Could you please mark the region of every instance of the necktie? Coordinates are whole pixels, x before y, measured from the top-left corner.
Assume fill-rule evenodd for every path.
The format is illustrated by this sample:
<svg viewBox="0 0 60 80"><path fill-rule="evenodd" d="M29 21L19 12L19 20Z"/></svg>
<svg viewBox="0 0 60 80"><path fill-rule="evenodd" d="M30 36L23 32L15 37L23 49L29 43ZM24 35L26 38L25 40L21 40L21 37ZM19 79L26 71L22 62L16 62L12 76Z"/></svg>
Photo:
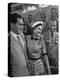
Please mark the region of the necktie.
<svg viewBox="0 0 60 80"><path fill-rule="evenodd" d="M24 44L22 38L18 35L17 34L17 39L19 44L24 47Z"/></svg>

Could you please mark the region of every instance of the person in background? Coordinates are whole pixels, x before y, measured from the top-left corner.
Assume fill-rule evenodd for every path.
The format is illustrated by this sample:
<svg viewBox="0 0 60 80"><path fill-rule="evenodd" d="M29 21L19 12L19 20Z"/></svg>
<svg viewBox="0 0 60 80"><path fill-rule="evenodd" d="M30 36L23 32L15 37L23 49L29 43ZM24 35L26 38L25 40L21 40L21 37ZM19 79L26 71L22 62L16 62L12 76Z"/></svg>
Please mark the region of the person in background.
<svg viewBox="0 0 60 80"><path fill-rule="evenodd" d="M50 15L50 16L46 21L45 29L43 31L45 35L46 43L47 41L48 43L50 38L49 34L52 27L52 25L56 25L56 29L58 29L58 22L57 13L55 8L51 8ZM45 33L46 33L47 34L45 34Z"/></svg>
<svg viewBox="0 0 60 80"><path fill-rule="evenodd" d="M58 29L58 18L57 17L56 9L55 8L51 8L51 12L50 12L51 15L47 22L49 28L49 32L53 33L53 30L55 30L53 29L54 27L56 30ZM49 36L49 40L51 37ZM50 35L50 34L49 35Z"/></svg>
<svg viewBox="0 0 60 80"><path fill-rule="evenodd" d="M30 75L35 76L33 75L38 75L51 74L49 63L48 57L47 56L46 47L43 35L42 34L43 27L41 26L43 26L43 22L41 21L37 21L33 23L32 26L32 30L31 28L32 32L32 35L30 36L25 37L27 38L27 53L30 65L30 70L29 68L30 72Z"/></svg>
<svg viewBox="0 0 60 80"><path fill-rule="evenodd" d="M14 13L10 15L10 21L11 31L9 33L8 38L9 36L9 40L10 44L9 42L10 49L10 53L8 53L9 59L8 73L9 76L12 77L25 76L29 76L29 71L27 66L28 60L26 52L26 46L25 37L23 33L24 28L23 24L24 24L22 16L16 13ZM15 30L14 31L14 29L15 29ZM10 74L9 75L9 73L10 73ZM12 74L12 75L11 76L11 74Z"/></svg>
<svg viewBox="0 0 60 80"><path fill-rule="evenodd" d="M31 26L28 22L27 18L24 18L24 31L25 37L27 35L31 35Z"/></svg>
<svg viewBox="0 0 60 80"><path fill-rule="evenodd" d="M43 12L41 14L41 19L44 23L46 20L46 14L47 13Z"/></svg>
<svg viewBox="0 0 60 80"><path fill-rule="evenodd" d="M49 28L48 31L47 30L48 34L47 34L46 42L48 45L47 45L47 51L48 51L49 63L50 63L50 66L58 67L58 44L56 44L56 40L57 38L55 37L58 32L57 31L58 31L58 18L57 17L56 9L55 8L51 8L51 11L50 14L51 14L50 18L48 19L47 23L48 23L48 26L47 26ZM58 71L55 72L55 71L53 71L54 69L53 67L52 74L53 72L58 73ZM58 40L57 41L58 41ZM57 42L58 43L58 42Z"/></svg>
<svg viewBox="0 0 60 80"><path fill-rule="evenodd" d="M33 16L32 15L28 15L28 21L31 26L33 22Z"/></svg>
<svg viewBox="0 0 60 80"><path fill-rule="evenodd" d="M45 40L47 36L48 35L45 35L49 33L45 32L49 29L47 25L46 17L47 17L45 12L42 12L41 15L41 19L43 22L43 33Z"/></svg>

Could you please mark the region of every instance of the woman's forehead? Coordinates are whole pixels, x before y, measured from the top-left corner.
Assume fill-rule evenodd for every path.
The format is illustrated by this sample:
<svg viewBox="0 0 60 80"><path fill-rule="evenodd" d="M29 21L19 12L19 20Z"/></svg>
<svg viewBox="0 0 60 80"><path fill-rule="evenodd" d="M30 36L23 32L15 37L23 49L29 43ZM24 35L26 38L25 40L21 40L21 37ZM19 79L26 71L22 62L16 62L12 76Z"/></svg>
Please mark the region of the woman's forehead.
<svg viewBox="0 0 60 80"><path fill-rule="evenodd" d="M38 29L42 30L43 29L42 25L40 25L37 27L35 28Z"/></svg>
<svg viewBox="0 0 60 80"><path fill-rule="evenodd" d="M37 26L39 27L36 27L33 31L39 30L42 31L43 30L42 26Z"/></svg>

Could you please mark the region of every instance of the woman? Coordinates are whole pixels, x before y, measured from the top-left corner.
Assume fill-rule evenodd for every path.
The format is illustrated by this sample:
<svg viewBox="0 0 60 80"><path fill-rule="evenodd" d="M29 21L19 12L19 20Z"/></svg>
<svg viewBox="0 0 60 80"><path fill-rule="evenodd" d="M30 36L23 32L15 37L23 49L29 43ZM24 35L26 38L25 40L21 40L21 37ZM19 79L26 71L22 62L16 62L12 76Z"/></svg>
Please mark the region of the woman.
<svg viewBox="0 0 60 80"><path fill-rule="evenodd" d="M43 27L42 29L43 22L42 21L38 21L34 23L33 22L32 29L32 35L31 36L27 36L27 44L28 56L30 67L29 71L30 69L30 74L33 75L41 75L46 74L46 70L47 71L49 75L51 73L49 65L48 58L46 54L47 52L46 53L46 48L44 40L42 33ZM46 65L46 68L44 68L44 65Z"/></svg>

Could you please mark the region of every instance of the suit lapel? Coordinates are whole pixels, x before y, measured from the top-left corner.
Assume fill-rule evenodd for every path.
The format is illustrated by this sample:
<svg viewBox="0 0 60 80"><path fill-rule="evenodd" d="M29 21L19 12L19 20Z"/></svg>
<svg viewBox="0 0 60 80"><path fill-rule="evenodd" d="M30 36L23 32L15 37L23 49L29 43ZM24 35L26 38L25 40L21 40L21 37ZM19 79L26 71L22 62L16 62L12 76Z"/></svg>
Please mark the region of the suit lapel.
<svg viewBox="0 0 60 80"><path fill-rule="evenodd" d="M18 46L19 44L21 46L24 52L25 52L25 45L24 40L22 45L22 41L18 35L17 37ZM24 47L23 45L24 43Z"/></svg>
<svg viewBox="0 0 60 80"><path fill-rule="evenodd" d="M26 49L27 51L26 46L26 42L24 37L23 43L24 41L24 48L21 42L21 40L18 40L18 44L21 46L23 51L24 51L24 53L25 59L27 64L28 62L27 52Z"/></svg>

